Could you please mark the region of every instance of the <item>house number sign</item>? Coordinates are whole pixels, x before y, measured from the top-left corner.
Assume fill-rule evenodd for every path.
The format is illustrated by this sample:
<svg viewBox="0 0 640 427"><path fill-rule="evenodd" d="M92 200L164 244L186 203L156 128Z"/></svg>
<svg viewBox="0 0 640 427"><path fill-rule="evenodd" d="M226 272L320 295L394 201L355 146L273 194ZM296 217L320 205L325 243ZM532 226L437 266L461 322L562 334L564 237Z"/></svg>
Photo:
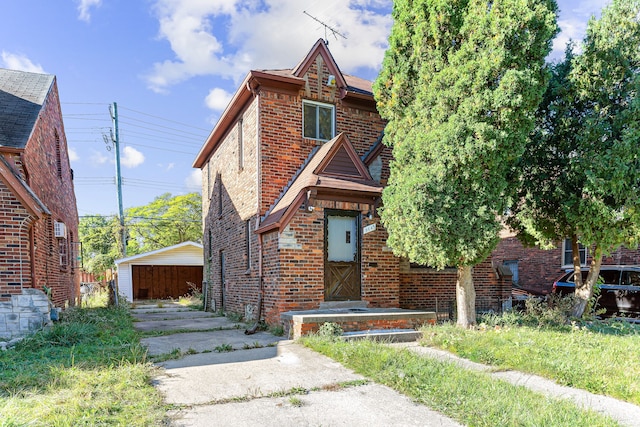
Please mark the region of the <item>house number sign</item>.
<svg viewBox="0 0 640 427"><path fill-rule="evenodd" d="M376 224L370 224L372 225L365 226L363 229L363 235L367 234L368 233L372 232L376 230Z"/></svg>

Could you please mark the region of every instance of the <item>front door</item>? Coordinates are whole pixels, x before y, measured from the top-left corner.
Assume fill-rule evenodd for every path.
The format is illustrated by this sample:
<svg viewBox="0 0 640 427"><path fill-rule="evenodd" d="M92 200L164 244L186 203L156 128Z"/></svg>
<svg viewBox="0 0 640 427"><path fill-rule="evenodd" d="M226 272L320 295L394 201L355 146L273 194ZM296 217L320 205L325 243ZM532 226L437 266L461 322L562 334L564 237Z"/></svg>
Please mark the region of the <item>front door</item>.
<svg viewBox="0 0 640 427"><path fill-rule="evenodd" d="M325 216L325 267L324 271L325 293L325 301L344 301L361 299L360 263L360 241L359 224L360 213L349 211L326 211Z"/></svg>

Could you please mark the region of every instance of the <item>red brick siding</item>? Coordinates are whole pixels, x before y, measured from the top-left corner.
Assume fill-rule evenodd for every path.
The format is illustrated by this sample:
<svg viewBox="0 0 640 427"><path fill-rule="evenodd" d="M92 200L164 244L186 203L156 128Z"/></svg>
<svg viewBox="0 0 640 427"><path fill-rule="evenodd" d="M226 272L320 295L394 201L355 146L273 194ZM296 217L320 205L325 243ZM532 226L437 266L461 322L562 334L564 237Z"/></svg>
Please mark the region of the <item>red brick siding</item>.
<svg viewBox="0 0 640 427"><path fill-rule="evenodd" d="M438 270L432 269L410 268L408 262L403 261L401 269L400 302L400 308L415 309L436 310L440 312L444 312L455 306L456 296L455 286L457 279L457 269L451 269ZM476 294L476 309L481 310L491 310L501 311L503 302L509 299L511 292L511 283L499 278L489 259L473 267L472 275Z"/></svg>
<svg viewBox="0 0 640 427"><path fill-rule="evenodd" d="M220 252L225 251L225 279L226 283L224 309L233 312L243 313L247 304L257 305L259 256L258 251L258 236L254 233L258 203L257 172L257 103L253 101L241 115L243 123L243 168L239 169L238 125L232 126L226 136L203 169L203 206L204 228L203 233L205 266L204 277L209 284L211 292L210 296L218 310L222 307ZM246 232L246 221L251 223L250 239L251 243L251 266L247 269ZM222 215L219 211L219 197L222 198Z"/></svg>
<svg viewBox="0 0 640 427"><path fill-rule="evenodd" d="M560 241L555 248L548 251L533 247L524 247L517 237L502 238L492 255L495 265L501 264L505 261L512 260L518 260L518 285L529 290L545 294L551 292L553 282L565 273L562 263L563 247ZM640 265L640 251L621 247L607 256L603 257L603 265ZM591 251L587 251L587 262L591 261Z"/></svg>
<svg viewBox="0 0 640 427"><path fill-rule="evenodd" d="M283 233L271 233L266 236L263 249L264 253L265 266L269 265L269 269L265 271L265 314L267 323L280 323L280 313L289 311L317 309L324 300L324 221L325 209L333 209L351 211L369 212L370 206L365 204L325 201L316 201L312 213L300 208ZM361 290L362 300L369 302L369 307L399 307L399 279L398 268L399 260L385 247L386 233L379 224L376 231L364 235L362 241L361 266ZM379 219L367 220L363 224L377 223Z"/></svg>
<svg viewBox="0 0 640 427"><path fill-rule="evenodd" d="M304 99L335 105L336 134L343 132L347 135L359 156L363 156L376 142L384 128L385 122L377 112L364 108L360 108L344 103L338 98L339 92L336 88L327 87L325 83L330 72L323 60L316 60L304 77L307 82L304 88L297 94L276 92L263 88L260 93L261 140L262 160L260 213L264 215L277 199L290 180L303 164L315 146L322 143L302 136L302 112ZM388 177L388 161L390 157L390 149L382 156L386 160L383 177Z"/></svg>
<svg viewBox="0 0 640 427"><path fill-rule="evenodd" d="M377 229L362 236L362 278L363 282L362 299L368 301L370 307L379 307L383 308L400 307L400 285L399 258L395 257L386 243L388 235L377 217L371 219L367 218L368 207L363 210L364 215L363 228L374 223Z"/></svg>
<svg viewBox="0 0 640 427"><path fill-rule="evenodd" d="M21 294L21 280L24 287L31 287L31 274L29 249L30 245L29 240L30 215L4 183L0 179L0 301L10 300L11 295Z"/></svg>
<svg viewBox="0 0 640 427"><path fill-rule="evenodd" d="M22 278L31 286L41 289L46 286L52 290L52 298L55 306L74 305L79 295L79 278L72 262L72 241L77 239L78 221L76 202L61 111L56 81L54 81L23 153L14 155L10 160L32 189L51 212L51 218L45 218L37 221L32 225L31 240L28 247L22 247L23 262L32 263L33 278ZM68 232L66 241L68 257L68 266L61 267L58 242L53 233L53 221L59 221L65 223ZM24 213L23 209L14 204L12 208L5 205L0 208ZM31 248L35 254L32 261ZM56 133L58 138L58 145L56 141Z"/></svg>

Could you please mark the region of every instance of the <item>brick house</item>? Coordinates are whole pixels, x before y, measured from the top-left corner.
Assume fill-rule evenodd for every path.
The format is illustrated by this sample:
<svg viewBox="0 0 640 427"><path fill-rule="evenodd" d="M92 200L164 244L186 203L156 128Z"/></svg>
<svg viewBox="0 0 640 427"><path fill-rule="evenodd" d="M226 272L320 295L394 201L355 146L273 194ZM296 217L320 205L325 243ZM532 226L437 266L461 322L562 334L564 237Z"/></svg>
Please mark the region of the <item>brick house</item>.
<svg viewBox="0 0 640 427"><path fill-rule="evenodd" d="M437 271L413 265L395 256L386 245L387 235L375 211L380 206L382 189L388 179L391 150L381 143L385 122L377 112L371 82L342 73L324 42L320 39L294 69L249 71L197 156L193 166L202 170L204 265L209 307L242 314L248 319L255 318L259 305L264 320L271 325L281 323L281 313L296 310L312 310L336 301L359 301L373 308L415 308L445 311L455 299L456 270ZM511 277L504 279L488 260L474 269L478 305L498 309L510 300Z"/></svg>
<svg viewBox="0 0 640 427"><path fill-rule="evenodd" d="M19 335L42 326L49 319L49 298L42 292L47 290L53 306L62 308L75 303L79 293L79 278L75 263L78 216L60 104L55 76L4 69L0 69L0 230L0 338Z"/></svg>
<svg viewBox="0 0 640 427"><path fill-rule="evenodd" d="M505 234L492 254L494 264L507 266L512 270L514 283L519 287L532 293L546 295L552 291L553 282L563 275L567 270L573 268L571 242L569 238L559 241L554 249L545 250L535 247L524 247L514 234ZM609 255L603 257L602 265L640 265L640 251L621 247ZM589 249L580 245L580 252L581 265L587 266L591 263L592 257Z"/></svg>

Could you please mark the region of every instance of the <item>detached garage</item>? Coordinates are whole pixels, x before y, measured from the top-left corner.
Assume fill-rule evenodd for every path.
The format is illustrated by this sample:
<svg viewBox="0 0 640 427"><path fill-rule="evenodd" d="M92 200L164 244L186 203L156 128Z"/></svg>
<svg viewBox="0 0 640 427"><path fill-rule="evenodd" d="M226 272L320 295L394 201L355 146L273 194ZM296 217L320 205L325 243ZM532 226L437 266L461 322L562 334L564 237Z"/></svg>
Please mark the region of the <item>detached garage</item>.
<svg viewBox="0 0 640 427"><path fill-rule="evenodd" d="M158 299L177 298L188 293L190 289L189 283L193 283L201 290L203 275L203 245L193 242L184 242L173 246L121 259L115 261L118 272L117 280L119 292L125 296L128 301L150 299Z"/></svg>

